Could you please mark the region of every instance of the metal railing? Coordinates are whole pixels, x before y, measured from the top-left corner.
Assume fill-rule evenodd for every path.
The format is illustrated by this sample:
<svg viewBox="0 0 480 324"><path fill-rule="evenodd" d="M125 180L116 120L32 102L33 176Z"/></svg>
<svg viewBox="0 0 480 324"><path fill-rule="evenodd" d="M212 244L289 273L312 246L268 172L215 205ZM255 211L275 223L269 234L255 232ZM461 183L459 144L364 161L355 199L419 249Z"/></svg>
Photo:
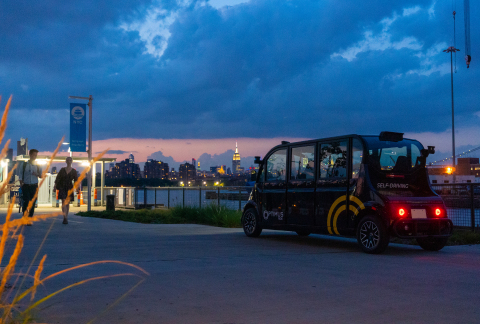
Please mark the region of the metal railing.
<svg viewBox="0 0 480 324"><path fill-rule="evenodd" d="M432 184L431 186L434 191L442 197L446 205L448 218L452 220L453 224L458 227L470 228L474 231L480 229L480 184L476 183L468 183L464 184Z"/></svg>
<svg viewBox="0 0 480 324"><path fill-rule="evenodd" d="M140 188L128 187L104 188L104 203L105 205L107 195L115 195L115 208L131 208L135 209L148 208L170 208L179 206L182 207L204 207L212 204L228 208L241 210L243 206L248 200L252 187L246 187L241 186L237 187L150 187Z"/></svg>
<svg viewBox="0 0 480 324"><path fill-rule="evenodd" d="M239 187L148 187L142 188L126 187L104 188L104 196L103 203L106 204L106 195L115 195L115 208L130 208L134 209L147 208L170 208L178 206L185 207L202 207L213 204L231 209L236 209L241 210L243 206L248 200L252 187L237 186ZM470 228L480 230L480 183L468 183L464 184L432 184L432 189L443 198L447 209L447 215L456 227ZM96 202L100 204L100 198Z"/></svg>

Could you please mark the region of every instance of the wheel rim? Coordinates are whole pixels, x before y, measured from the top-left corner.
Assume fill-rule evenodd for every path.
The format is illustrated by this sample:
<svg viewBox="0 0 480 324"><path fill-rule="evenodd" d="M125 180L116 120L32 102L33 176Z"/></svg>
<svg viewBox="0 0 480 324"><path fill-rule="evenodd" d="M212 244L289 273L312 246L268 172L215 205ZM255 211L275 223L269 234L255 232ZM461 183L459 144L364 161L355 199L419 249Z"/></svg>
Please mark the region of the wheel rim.
<svg viewBox="0 0 480 324"><path fill-rule="evenodd" d="M364 247L368 249L372 249L377 246L380 239L378 226L373 222L371 221L367 221L361 225L360 236L361 242Z"/></svg>
<svg viewBox="0 0 480 324"><path fill-rule="evenodd" d="M249 212L244 215L244 229L250 234L254 232L256 225L256 218L254 214L250 212Z"/></svg>

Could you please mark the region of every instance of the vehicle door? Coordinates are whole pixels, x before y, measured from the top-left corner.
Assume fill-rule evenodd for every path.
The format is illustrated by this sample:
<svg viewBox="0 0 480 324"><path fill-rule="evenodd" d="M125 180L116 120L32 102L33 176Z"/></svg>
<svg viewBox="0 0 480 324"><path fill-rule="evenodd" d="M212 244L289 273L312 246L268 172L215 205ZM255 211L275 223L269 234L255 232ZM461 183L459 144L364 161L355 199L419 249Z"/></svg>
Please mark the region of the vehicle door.
<svg viewBox="0 0 480 324"><path fill-rule="evenodd" d="M357 138L353 138L351 148L351 166L349 180L348 209L349 210L348 223L348 229L354 229L355 225L355 219L363 208L364 209L363 201L366 201L365 196L367 193L365 190L365 172L363 162L364 150L362 142Z"/></svg>
<svg viewBox="0 0 480 324"><path fill-rule="evenodd" d="M340 235L347 225L347 192L348 184L347 180L348 158L347 154L348 150L348 139L342 139L318 144L319 156L319 176L316 185L316 210L315 225L322 227L330 234L335 234Z"/></svg>
<svg viewBox="0 0 480 324"><path fill-rule="evenodd" d="M292 147L290 154L290 175L287 188L287 224L304 225L314 225L315 219L314 213L315 207L315 144L304 146Z"/></svg>
<svg viewBox="0 0 480 324"><path fill-rule="evenodd" d="M287 175L287 148L283 148L275 151L266 158L265 166L265 181L263 185L262 213L263 221L267 226L271 226L280 225L285 223L286 205L286 191L287 185L286 181Z"/></svg>

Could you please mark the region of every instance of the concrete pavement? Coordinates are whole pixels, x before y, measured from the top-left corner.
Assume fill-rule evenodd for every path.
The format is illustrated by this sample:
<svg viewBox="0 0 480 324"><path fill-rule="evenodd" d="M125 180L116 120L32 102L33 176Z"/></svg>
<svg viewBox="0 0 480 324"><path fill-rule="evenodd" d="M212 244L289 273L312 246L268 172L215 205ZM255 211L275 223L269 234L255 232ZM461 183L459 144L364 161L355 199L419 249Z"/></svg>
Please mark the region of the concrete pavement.
<svg viewBox="0 0 480 324"><path fill-rule="evenodd" d="M104 279L75 287L52 298L40 306L37 315L39 321L51 323L86 323L96 317L95 323L370 323L480 323L480 246L447 247L436 253L422 251L419 247L391 244L384 255L368 255L360 252L355 240L314 235L305 238L286 232L266 231L257 239L246 237L241 229L227 229L196 225L149 225L71 216L69 225L61 225L62 217L24 228L25 246L16 269L26 271L39 245L51 227L40 254L48 254L43 276L75 265L100 260L118 260L138 265L150 273L142 283L109 310L109 306L140 281L138 277L121 277ZM40 289L36 299L75 282L92 277L125 272L142 273L123 265L105 264L66 273L48 282ZM32 282L29 278L23 287L29 287ZM41 255L33 265L38 265Z"/></svg>

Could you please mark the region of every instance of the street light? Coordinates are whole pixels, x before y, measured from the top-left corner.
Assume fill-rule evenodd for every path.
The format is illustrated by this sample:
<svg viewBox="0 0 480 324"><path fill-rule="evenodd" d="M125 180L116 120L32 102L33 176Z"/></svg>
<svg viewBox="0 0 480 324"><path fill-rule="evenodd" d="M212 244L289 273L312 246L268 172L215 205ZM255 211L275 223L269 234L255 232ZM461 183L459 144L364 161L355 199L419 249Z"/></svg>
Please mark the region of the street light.
<svg viewBox="0 0 480 324"><path fill-rule="evenodd" d="M455 148L455 144L454 123L454 100L453 79L453 53L459 51L461 51L453 46L451 46L442 52L450 53L451 55L451 88L452 108L452 145L453 167L456 168ZM455 172L453 172L453 181L455 184L456 180Z"/></svg>

